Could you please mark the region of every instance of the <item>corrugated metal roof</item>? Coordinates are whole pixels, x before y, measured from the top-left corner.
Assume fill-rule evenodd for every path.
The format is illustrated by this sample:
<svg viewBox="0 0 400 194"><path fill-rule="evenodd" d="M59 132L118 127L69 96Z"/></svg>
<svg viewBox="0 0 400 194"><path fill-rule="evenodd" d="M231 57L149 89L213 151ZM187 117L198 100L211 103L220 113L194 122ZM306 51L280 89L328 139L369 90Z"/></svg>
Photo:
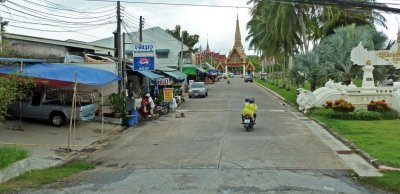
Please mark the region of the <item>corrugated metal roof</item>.
<svg viewBox="0 0 400 194"><path fill-rule="evenodd" d="M44 38L40 37L36 37L24 35L14 34L9 33L5 33L4 36L6 38L19 40L23 40L27 41L44 43L49 44L64 46L79 48L89 49L94 50L110 50L110 51L114 50L114 48L99 46L91 45L88 43L79 43L77 42L57 40Z"/></svg>

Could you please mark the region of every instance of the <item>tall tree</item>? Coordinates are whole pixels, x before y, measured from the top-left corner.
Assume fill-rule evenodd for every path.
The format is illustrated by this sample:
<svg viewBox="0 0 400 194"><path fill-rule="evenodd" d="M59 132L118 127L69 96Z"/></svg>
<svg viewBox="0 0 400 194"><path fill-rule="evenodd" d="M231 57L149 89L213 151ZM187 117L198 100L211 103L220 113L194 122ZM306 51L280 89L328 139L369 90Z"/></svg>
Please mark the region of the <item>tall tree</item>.
<svg viewBox="0 0 400 194"><path fill-rule="evenodd" d="M382 49L386 47L387 36L383 33L377 31L374 27L370 26L357 26L354 24L345 27L341 27L334 30L334 34L322 39L320 45L316 48L317 52L321 55L321 61L327 64L332 64L338 70L342 72L342 79L345 84L350 84L350 83L358 68L356 67L350 59L351 50L355 47L362 41L363 46L369 50L375 50Z"/></svg>
<svg viewBox="0 0 400 194"><path fill-rule="evenodd" d="M326 36L332 34L336 28L353 24L357 26L366 25L377 25L382 27L387 28L386 24L386 20L384 16L375 10L363 8L364 9L358 9L353 7L349 8L344 6L327 6L323 8L323 10L319 18L322 24L322 29L323 33L320 35ZM376 0L359 0L359 2L363 3L374 3Z"/></svg>
<svg viewBox="0 0 400 194"><path fill-rule="evenodd" d="M190 35L186 30L181 32L181 26L176 24L175 29L171 30L170 29L166 29L166 31L179 40L181 40L183 34L183 43L187 46L191 48L199 42L199 35L196 34Z"/></svg>

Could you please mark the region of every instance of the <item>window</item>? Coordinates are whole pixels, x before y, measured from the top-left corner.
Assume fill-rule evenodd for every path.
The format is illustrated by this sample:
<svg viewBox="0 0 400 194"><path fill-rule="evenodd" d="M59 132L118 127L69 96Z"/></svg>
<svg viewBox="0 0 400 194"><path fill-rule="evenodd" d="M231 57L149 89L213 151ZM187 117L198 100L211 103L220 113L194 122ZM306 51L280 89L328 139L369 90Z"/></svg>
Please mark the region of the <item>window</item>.
<svg viewBox="0 0 400 194"><path fill-rule="evenodd" d="M156 56L156 58L168 58L169 50L170 49L157 49L155 50Z"/></svg>
<svg viewBox="0 0 400 194"><path fill-rule="evenodd" d="M168 53L156 53L156 58L168 58Z"/></svg>

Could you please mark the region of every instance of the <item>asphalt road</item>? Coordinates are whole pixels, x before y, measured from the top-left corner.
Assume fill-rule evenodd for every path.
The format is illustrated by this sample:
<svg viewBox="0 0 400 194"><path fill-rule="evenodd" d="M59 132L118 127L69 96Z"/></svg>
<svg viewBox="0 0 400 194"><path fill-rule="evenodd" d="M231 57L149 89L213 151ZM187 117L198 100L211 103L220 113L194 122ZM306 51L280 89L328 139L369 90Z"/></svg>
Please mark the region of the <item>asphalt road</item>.
<svg viewBox="0 0 400 194"><path fill-rule="evenodd" d="M175 114L169 114L156 121L143 124L139 127L129 129L117 139L110 142L107 146L89 155L88 160L97 164L96 170L85 172L75 176L62 183L49 185L36 193L197 193L368 193L369 191L353 183L349 177L349 168L336 153L326 145L288 108L283 106L279 99L253 83L244 83L241 78L233 78L230 85L223 81L210 86L207 98L186 99L186 103L182 105L179 109L185 113L185 118L175 118ZM255 97L259 107L257 124L252 132L246 132L241 124L240 109L242 101L247 96Z"/></svg>

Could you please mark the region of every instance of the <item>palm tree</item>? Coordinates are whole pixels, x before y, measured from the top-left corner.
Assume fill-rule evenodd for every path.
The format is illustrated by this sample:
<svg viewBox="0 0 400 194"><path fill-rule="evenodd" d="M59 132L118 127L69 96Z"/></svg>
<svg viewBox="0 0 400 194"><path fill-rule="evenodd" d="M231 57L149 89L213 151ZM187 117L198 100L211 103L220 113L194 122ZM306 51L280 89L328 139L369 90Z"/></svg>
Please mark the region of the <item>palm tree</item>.
<svg viewBox="0 0 400 194"><path fill-rule="evenodd" d="M323 33L320 35L325 36L332 34L336 28L353 24L357 25L373 25L375 24L382 27L387 28L386 21L385 17L378 12L374 10L370 9L362 9L350 8L337 5L339 6L334 6L324 7L322 14L320 16L320 20L323 25L322 26ZM361 2L370 3L374 3L376 0L360 0Z"/></svg>
<svg viewBox="0 0 400 194"><path fill-rule="evenodd" d="M387 37L384 33L376 31L375 27L369 26L357 26L355 24L344 27L341 27L334 30L334 34L322 39L320 44L316 50L320 54L322 63L329 64L333 65L336 69L342 72L343 81L346 85L350 84L352 78L355 74L357 69L354 65L350 59L351 50L355 47L361 42L365 48L371 50L375 50L384 48Z"/></svg>

